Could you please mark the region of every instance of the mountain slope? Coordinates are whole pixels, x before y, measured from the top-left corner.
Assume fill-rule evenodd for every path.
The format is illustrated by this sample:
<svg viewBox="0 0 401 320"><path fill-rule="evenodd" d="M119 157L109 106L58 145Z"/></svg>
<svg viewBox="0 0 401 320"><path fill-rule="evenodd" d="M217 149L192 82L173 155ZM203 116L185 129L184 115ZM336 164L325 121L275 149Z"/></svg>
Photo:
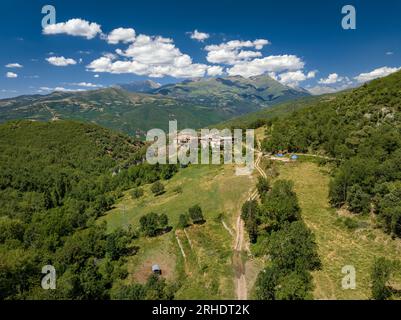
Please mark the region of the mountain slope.
<svg viewBox="0 0 401 320"><path fill-rule="evenodd" d="M129 92L133 92L133 93L137 92L142 93L149 93L161 87L161 85L151 80L145 80L143 81L138 81L126 84L118 84L114 87L125 90Z"/></svg>
<svg viewBox="0 0 401 320"><path fill-rule="evenodd" d="M4 100L0 100L0 122L19 119L40 120L44 121L55 120L76 120L95 123L105 127L121 131L131 135L143 138L148 129L159 128L167 131L169 120L177 120L180 129L187 128L197 129L211 125L276 104L280 102L309 95L305 91L293 89L285 86L267 76L260 76L247 79L240 77L216 78L187 81L177 84L167 85L148 93L128 92L145 90L158 85L152 82L123 85L117 87L81 92L55 92L45 96L39 95L23 96Z"/></svg>
<svg viewBox="0 0 401 320"><path fill-rule="evenodd" d="M186 100L198 103L203 103L212 106L224 107L232 105L236 105L240 108L249 105L257 105L261 107L270 106L285 101L311 95L303 89L295 89L284 85L266 75L249 78L245 78L240 76L235 76L223 78L217 78L190 80L185 81L181 83L166 85L152 92L167 96Z"/></svg>
<svg viewBox="0 0 401 320"><path fill-rule="evenodd" d="M116 88L109 88L99 90L80 92L57 92L44 96L37 95L31 96L24 96L0 101L0 122L18 119L40 120L44 121L66 119L77 120L94 123L130 134L143 136L147 130L154 128L167 129L169 120L177 120L180 128L188 127L193 128L198 128L223 121L239 114L234 110L227 108L212 108L162 96L127 92Z"/></svg>

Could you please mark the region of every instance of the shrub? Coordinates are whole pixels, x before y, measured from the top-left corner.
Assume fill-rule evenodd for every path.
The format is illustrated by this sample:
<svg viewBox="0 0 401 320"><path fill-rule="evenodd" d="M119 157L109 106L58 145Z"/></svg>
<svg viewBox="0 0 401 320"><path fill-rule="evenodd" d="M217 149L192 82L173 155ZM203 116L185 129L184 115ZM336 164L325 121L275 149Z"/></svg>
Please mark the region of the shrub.
<svg viewBox="0 0 401 320"><path fill-rule="evenodd" d="M198 205L192 206L194 207L189 208L188 212L191 219L194 224L200 224L205 222L205 219L204 219L201 207Z"/></svg>
<svg viewBox="0 0 401 320"><path fill-rule="evenodd" d="M165 192L165 188L163 184L159 181L157 181L152 185L151 189L152 193L156 196L158 196L164 193Z"/></svg>
<svg viewBox="0 0 401 320"><path fill-rule="evenodd" d="M180 229L184 229L189 226L189 218L187 214L182 214L179 216L179 220L177 228L178 227Z"/></svg>
<svg viewBox="0 0 401 320"><path fill-rule="evenodd" d="M131 198L134 199L138 199L144 195L144 192L142 188L135 188L131 193Z"/></svg>

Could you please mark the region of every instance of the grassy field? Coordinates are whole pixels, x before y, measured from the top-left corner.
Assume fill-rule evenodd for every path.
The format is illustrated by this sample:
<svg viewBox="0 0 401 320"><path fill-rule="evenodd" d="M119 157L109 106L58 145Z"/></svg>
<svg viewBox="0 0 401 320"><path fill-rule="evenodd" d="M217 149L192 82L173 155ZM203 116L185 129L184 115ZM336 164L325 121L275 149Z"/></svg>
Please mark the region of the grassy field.
<svg viewBox="0 0 401 320"><path fill-rule="evenodd" d="M373 217L369 216L355 216L343 211L337 211L329 206L328 199L328 183L330 178L326 170L314 163L300 162L280 166L280 174L279 178L292 180L295 185L295 190L298 196L304 220L313 231L316 237L323 266L321 270L313 273L315 285L314 295L315 299L370 299L370 271L374 258L382 256L392 259L399 259L401 252L401 240L393 240L379 229L374 228ZM356 290L343 290L341 284L342 279L345 275L341 273L342 267L346 265L353 265L356 270ZM343 223L345 217L351 218L357 223L358 227L351 230ZM401 277L396 276L394 286L398 288L401 283Z"/></svg>
<svg viewBox="0 0 401 320"><path fill-rule="evenodd" d="M165 213L169 216L169 224L175 228L180 214L186 212L188 208L196 204L201 206L207 222L202 225L188 227L185 232L177 229L156 238L148 238L142 237L136 240L134 244L139 247L138 254L129 258L128 265L129 276L127 281L135 281L144 282L150 273L151 265L156 263L161 266L164 277L170 281L179 282L180 288L175 297L179 299L234 299L234 277L231 263L233 236L224 228L220 218L221 215L230 229L234 230L236 217L251 188L255 185L255 179L245 176L236 176L234 166L191 166L182 170L169 181L165 182L166 192L157 198L150 191L150 186L144 186L145 196L138 200L132 200L129 190L114 209L101 219L107 221L110 230L117 227L138 226L140 216L150 212ZM185 257L181 251L177 239L181 242ZM182 189L181 193L176 191L177 187Z"/></svg>

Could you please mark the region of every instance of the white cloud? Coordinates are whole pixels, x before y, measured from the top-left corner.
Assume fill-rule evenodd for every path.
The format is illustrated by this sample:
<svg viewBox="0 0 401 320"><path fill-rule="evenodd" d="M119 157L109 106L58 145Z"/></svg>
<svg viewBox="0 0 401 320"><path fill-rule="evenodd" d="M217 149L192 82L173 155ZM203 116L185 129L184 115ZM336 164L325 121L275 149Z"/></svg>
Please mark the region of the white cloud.
<svg viewBox="0 0 401 320"><path fill-rule="evenodd" d="M51 91L54 89L47 87L40 87L39 90L42 91Z"/></svg>
<svg viewBox="0 0 401 320"><path fill-rule="evenodd" d="M400 70L401 70L401 68L382 67L367 73L362 73L354 78L356 80L360 83L367 82L372 80L378 78L384 77L389 75Z"/></svg>
<svg viewBox="0 0 401 320"><path fill-rule="evenodd" d="M55 87L53 91L69 92L77 92L86 91L83 89L72 89L61 87Z"/></svg>
<svg viewBox="0 0 401 320"><path fill-rule="evenodd" d="M173 64L175 59L180 59L179 63L186 63L187 65L191 63L189 56L182 54L179 49L175 47L172 39L162 37L158 36L156 37L152 37L144 35L139 35L134 43L130 45L126 51L117 50L117 53L126 57L129 57L140 63L147 64L159 65L164 64Z"/></svg>
<svg viewBox="0 0 401 320"><path fill-rule="evenodd" d="M224 71L222 66L210 66L207 68L207 72L208 76L209 76L213 77L222 75Z"/></svg>
<svg viewBox="0 0 401 320"><path fill-rule="evenodd" d="M315 95L319 95L329 93L333 93L339 91L339 90L335 89L337 88L326 86L319 86L319 85L312 87L306 89L312 94Z"/></svg>
<svg viewBox="0 0 401 320"><path fill-rule="evenodd" d="M23 66L21 64L17 63L10 63L4 66L7 68L23 68Z"/></svg>
<svg viewBox="0 0 401 320"><path fill-rule="evenodd" d="M279 74L279 80L282 84L287 85L291 87L298 87L300 82L302 82L308 79L310 79L315 77L316 71L312 71L307 73L309 74L305 74L300 70L296 70L298 71L291 71Z"/></svg>
<svg viewBox="0 0 401 320"><path fill-rule="evenodd" d="M99 78L101 76L99 74L95 74L94 77L95 78Z"/></svg>
<svg viewBox="0 0 401 320"><path fill-rule="evenodd" d="M78 63L73 59L69 58L62 57L50 57L46 59L49 63L55 66L62 67L70 65L74 65Z"/></svg>
<svg viewBox="0 0 401 320"><path fill-rule="evenodd" d="M135 41L135 39L136 33L134 29L130 28L118 28L113 30L107 35L106 39L109 44L117 44L121 42L124 43L130 43Z"/></svg>
<svg viewBox="0 0 401 320"><path fill-rule="evenodd" d="M69 85L74 86L90 88L99 88L103 87L103 86L99 84L95 84L88 82L81 82L77 83L72 83Z"/></svg>
<svg viewBox="0 0 401 320"><path fill-rule="evenodd" d="M313 71L308 72L307 77L309 79L315 78L317 73L319 72L317 70L313 70Z"/></svg>
<svg viewBox="0 0 401 320"><path fill-rule="evenodd" d="M346 81L345 83L338 83L335 85L318 85L311 87L307 87L307 89L310 93L314 95L318 95L330 93L333 93L349 89L353 87L355 87L355 83L354 83L350 81Z"/></svg>
<svg viewBox="0 0 401 320"><path fill-rule="evenodd" d="M6 75L7 78L16 78L19 76L15 73L11 72L7 72Z"/></svg>
<svg viewBox="0 0 401 320"><path fill-rule="evenodd" d="M207 33L197 31L199 30L193 30L195 31L188 33L190 34L190 38L198 41L202 42L210 37L211 36Z"/></svg>
<svg viewBox="0 0 401 320"><path fill-rule="evenodd" d="M127 73L131 73L139 75L146 75L152 77L160 77L169 76L179 78L203 77L206 73L209 66L202 64L193 63L192 58L188 55L181 52L175 45L172 39L156 36L138 35L133 43L125 50L117 49L116 52L122 59L118 60L118 56L106 54L99 58L94 60L87 66L88 70L95 72L105 72L117 74ZM217 72L217 69L212 69L211 72Z"/></svg>
<svg viewBox="0 0 401 320"><path fill-rule="evenodd" d="M387 54L385 55L392 55L395 53L391 51L389 51L385 53Z"/></svg>
<svg viewBox="0 0 401 320"><path fill-rule="evenodd" d="M62 34L66 34L74 36L79 36L84 37L87 39L92 39L102 32L99 24L95 23L91 23L87 21L77 18L79 19L72 19L65 22L48 25L43 29L43 34L48 35Z"/></svg>
<svg viewBox="0 0 401 320"><path fill-rule="evenodd" d="M321 78L318 82L319 85L316 85L312 87L308 87L308 91L314 95L319 95L328 93L332 93L348 89L355 86L355 83L345 76L341 76L336 73L330 73L327 78Z"/></svg>
<svg viewBox="0 0 401 320"><path fill-rule="evenodd" d="M326 85L330 84L334 84L340 82L342 82L345 78L340 76L336 73L332 73L326 78L325 79L323 78L318 81L319 84L326 84Z"/></svg>
<svg viewBox="0 0 401 320"><path fill-rule="evenodd" d="M303 69L304 63L301 59L294 55L280 55L276 56L270 56L241 63L235 65L227 70L228 74L232 76L236 75L240 75L244 77L248 77L260 75L270 72L278 73L286 71L295 71Z"/></svg>
<svg viewBox="0 0 401 320"><path fill-rule="evenodd" d="M233 65L239 62L248 61L253 58L260 57L263 55L258 51L244 50L241 49L245 48L249 48L257 50L260 50L267 45L271 43L267 40L263 39L258 39L254 41L246 41L234 40L224 43L217 45L210 45L205 47L205 50L208 51L207 57L207 61L211 63L224 64Z"/></svg>
<svg viewBox="0 0 401 320"><path fill-rule="evenodd" d="M55 91L62 92L78 92L87 91L84 89L72 89L61 87L57 87L53 88L49 87L40 87L38 91L39 93L44 92L51 92Z"/></svg>

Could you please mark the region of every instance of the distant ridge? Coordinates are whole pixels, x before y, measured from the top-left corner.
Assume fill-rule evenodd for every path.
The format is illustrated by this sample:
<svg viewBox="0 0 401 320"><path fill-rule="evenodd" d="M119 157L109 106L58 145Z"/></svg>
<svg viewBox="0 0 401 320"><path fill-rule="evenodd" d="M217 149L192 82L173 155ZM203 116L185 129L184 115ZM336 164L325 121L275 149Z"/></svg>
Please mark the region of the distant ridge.
<svg viewBox="0 0 401 320"><path fill-rule="evenodd" d="M161 86L162 85L158 83L151 80L146 80L142 81L137 81L125 84L118 84L113 87L119 88L125 90L129 92L149 93L156 89L160 88Z"/></svg>

